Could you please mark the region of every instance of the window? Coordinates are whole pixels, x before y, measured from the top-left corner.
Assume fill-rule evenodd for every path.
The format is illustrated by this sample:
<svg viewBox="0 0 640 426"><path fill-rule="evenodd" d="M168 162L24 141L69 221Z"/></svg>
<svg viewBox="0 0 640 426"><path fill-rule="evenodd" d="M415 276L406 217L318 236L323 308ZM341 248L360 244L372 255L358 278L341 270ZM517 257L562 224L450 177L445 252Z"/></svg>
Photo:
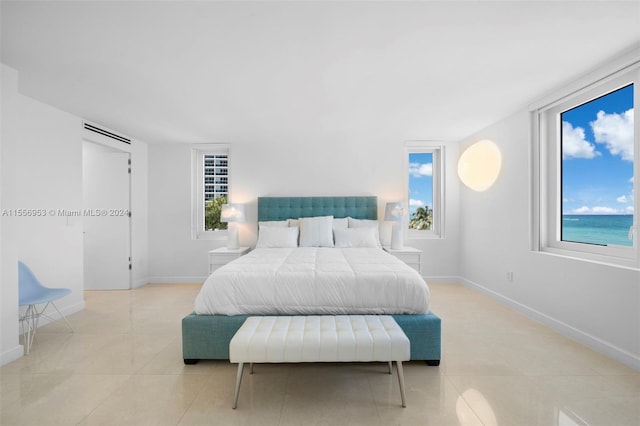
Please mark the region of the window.
<svg viewBox="0 0 640 426"><path fill-rule="evenodd" d="M221 206L227 202L229 195L229 187L228 183L229 171L228 163L229 157L229 149L227 145L220 145L209 144L196 146L192 149L193 165L193 237L197 239L214 239L226 236L227 223L220 221Z"/></svg>
<svg viewBox="0 0 640 426"><path fill-rule="evenodd" d="M406 153L406 169L408 173L408 179L407 202L409 214L409 238L432 237L443 237L443 211L442 207L443 185L442 173L443 166L444 148L441 144L433 142L412 142L407 144Z"/></svg>
<svg viewBox="0 0 640 426"><path fill-rule="evenodd" d="M633 164L639 159L638 110L634 107L638 99L640 66L637 61L622 70L597 79L595 83L567 91L568 95L560 97L533 111L534 173L534 249L624 266L640 267L637 227L638 195L638 173Z"/></svg>
<svg viewBox="0 0 640 426"><path fill-rule="evenodd" d="M633 246L633 241L628 238L629 229L633 226L633 156L634 152L633 129L633 98L634 86L631 84L560 113L561 129L561 199L560 240L588 244Z"/></svg>

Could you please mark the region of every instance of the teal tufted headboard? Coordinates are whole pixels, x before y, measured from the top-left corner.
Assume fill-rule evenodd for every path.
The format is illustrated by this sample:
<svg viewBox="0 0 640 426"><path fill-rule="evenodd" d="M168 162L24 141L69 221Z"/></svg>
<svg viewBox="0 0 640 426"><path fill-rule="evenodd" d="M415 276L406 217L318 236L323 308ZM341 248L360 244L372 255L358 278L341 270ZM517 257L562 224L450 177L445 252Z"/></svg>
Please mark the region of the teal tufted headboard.
<svg viewBox="0 0 640 426"><path fill-rule="evenodd" d="M333 216L337 218L350 217L358 219L377 219L377 196L340 196L336 197L258 197L258 221L268 221L285 220L291 218L322 216Z"/></svg>

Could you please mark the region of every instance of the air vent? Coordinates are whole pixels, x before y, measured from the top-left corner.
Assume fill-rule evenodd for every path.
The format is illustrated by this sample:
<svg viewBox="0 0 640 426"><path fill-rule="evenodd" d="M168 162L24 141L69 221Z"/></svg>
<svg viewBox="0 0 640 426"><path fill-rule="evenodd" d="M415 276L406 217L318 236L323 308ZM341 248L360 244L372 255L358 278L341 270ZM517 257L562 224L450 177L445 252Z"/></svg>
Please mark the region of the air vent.
<svg viewBox="0 0 640 426"><path fill-rule="evenodd" d="M84 123L84 127L85 129L102 135L110 138L127 144L131 144L131 140L122 136L116 134L111 132L92 125L88 123Z"/></svg>

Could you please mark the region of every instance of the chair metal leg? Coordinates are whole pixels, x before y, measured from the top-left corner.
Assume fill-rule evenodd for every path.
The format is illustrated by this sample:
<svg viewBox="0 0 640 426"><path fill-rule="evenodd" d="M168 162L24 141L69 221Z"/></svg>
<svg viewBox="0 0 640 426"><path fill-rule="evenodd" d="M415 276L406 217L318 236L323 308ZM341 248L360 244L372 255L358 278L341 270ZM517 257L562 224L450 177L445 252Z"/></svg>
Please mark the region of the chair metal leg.
<svg viewBox="0 0 640 426"><path fill-rule="evenodd" d="M65 316L61 313L53 301L50 301L51 304L55 309L59 315L66 323L70 329L73 334L74 330L72 326ZM44 313L44 308L43 311Z"/></svg>
<svg viewBox="0 0 640 426"><path fill-rule="evenodd" d="M39 318L41 313L37 311L36 305L28 305L28 306L24 314L20 319L21 327L24 340L25 353L27 356L30 352L31 347L33 343L38 325ZM26 325L26 333L25 330L25 323Z"/></svg>
<svg viewBox="0 0 640 426"><path fill-rule="evenodd" d="M52 322L56 321L57 319L50 317L44 313L47 307L51 304L70 329L73 334L74 330L72 326L65 316L61 313L53 301L49 301L45 305L39 312L36 305L28 305L24 315L20 317L21 331L25 341L25 354L29 355L37 330L40 317L44 316ZM26 324L26 333L25 330L25 322Z"/></svg>
<svg viewBox="0 0 640 426"><path fill-rule="evenodd" d="M405 391L404 376L403 372L402 363L401 361L396 361L396 365L397 369L400 388L401 397L402 403L402 407L406 407L405 396Z"/></svg>
<svg viewBox="0 0 640 426"><path fill-rule="evenodd" d="M241 362L238 364L237 377L235 389L234 399L232 407L234 409L236 409L239 395L240 386L242 378L243 372L244 363Z"/></svg>

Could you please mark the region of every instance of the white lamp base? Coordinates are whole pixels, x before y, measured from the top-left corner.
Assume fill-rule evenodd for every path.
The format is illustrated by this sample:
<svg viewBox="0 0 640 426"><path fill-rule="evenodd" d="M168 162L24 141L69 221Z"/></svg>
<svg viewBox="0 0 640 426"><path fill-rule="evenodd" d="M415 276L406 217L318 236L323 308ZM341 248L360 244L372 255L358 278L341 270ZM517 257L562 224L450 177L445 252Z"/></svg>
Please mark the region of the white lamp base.
<svg viewBox="0 0 640 426"><path fill-rule="evenodd" d="M402 229L401 222L393 222L392 228L391 245L391 249L403 249L403 244Z"/></svg>
<svg viewBox="0 0 640 426"><path fill-rule="evenodd" d="M237 224L233 222L230 222L228 226L228 237L227 248L230 249L238 249L239 247L239 236L237 226Z"/></svg>

